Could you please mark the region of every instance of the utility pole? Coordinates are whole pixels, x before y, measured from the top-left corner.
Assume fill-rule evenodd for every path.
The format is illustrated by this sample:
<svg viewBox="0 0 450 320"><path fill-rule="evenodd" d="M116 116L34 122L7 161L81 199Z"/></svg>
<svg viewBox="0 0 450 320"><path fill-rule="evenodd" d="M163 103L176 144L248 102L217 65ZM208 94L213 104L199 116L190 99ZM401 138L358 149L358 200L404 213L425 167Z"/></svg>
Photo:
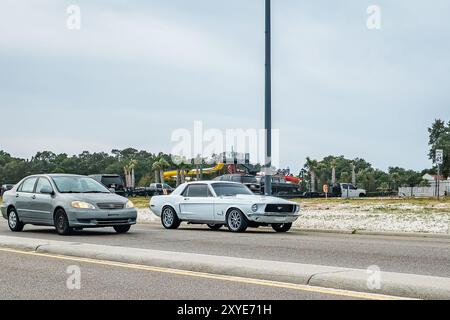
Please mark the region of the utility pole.
<svg viewBox="0 0 450 320"><path fill-rule="evenodd" d="M271 159L272 152L271 139L271 0L265 0L265 123L266 139L265 144L266 154L265 161L266 171L264 179L265 183L264 189L265 195L272 195L272 176L270 171L272 166Z"/></svg>
<svg viewBox="0 0 450 320"><path fill-rule="evenodd" d="M441 149L437 149L435 153L435 161L437 165L437 179L436 177L437 184L436 188L437 192L437 198L439 201L440 197L440 182L441 166L443 163L444 155L444 151Z"/></svg>

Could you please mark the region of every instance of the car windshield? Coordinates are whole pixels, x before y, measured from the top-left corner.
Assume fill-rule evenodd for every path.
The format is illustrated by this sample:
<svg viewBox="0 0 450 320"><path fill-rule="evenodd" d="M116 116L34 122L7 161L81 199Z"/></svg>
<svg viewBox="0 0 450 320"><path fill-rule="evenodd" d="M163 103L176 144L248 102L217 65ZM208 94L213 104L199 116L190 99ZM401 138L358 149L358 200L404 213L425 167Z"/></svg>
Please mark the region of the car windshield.
<svg viewBox="0 0 450 320"><path fill-rule="evenodd" d="M52 178L57 188L60 193L110 193L110 191L102 185L93 179L88 177L76 176L61 176L59 177L54 177Z"/></svg>
<svg viewBox="0 0 450 320"><path fill-rule="evenodd" d="M246 195L251 195L253 194L246 186L238 184L224 183L214 183L216 184L212 184L212 186L217 196L227 196Z"/></svg>

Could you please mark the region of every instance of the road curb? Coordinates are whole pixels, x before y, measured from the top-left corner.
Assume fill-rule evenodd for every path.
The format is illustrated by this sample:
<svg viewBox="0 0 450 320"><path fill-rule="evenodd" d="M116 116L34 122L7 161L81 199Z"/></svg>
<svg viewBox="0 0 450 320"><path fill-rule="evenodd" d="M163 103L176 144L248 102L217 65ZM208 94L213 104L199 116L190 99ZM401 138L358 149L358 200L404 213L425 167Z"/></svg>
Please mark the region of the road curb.
<svg viewBox="0 0 450 320"><path fill-rule="evenodd" d="M306 232L323 233L339 234L360 235L387 236L408 237L438 239L450 239L450 234L425 233L411 232L397 232L383 231L379 231L357 230L359 229L351 230L345 230L323 229L314 229L296 228L295 226L291 229L294 231Z"/></svg>
<svg viewBox="0 0 450 320"><path fill-rule="evenodd" d="M388 272L382 272L378 275L381 282L380 289L369 290L368 281L372 281L373 273L366 270L328 266L239 258L179 252L175 252L91 244L5 236L0 236L0 247L13 249L68 256L143 265L208 273L276 281L338 289L411 298L430 299L450 299L450 278L417 275Z"/></svg>

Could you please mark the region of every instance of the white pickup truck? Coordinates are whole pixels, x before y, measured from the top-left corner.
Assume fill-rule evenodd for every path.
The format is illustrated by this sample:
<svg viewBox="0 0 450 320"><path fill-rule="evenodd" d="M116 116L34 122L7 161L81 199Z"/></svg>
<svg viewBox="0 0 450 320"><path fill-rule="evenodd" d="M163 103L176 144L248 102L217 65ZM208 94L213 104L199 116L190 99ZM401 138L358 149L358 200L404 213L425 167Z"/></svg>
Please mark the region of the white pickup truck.
<svg viewBox="0 0 450 320"><path fill-rule="evenodd" d="M342 198L352 198L365 197L366 195L366 190L355 187L353 184L347 183L340 183L338 188L340 188L340 189L339 193Z"/></svg>

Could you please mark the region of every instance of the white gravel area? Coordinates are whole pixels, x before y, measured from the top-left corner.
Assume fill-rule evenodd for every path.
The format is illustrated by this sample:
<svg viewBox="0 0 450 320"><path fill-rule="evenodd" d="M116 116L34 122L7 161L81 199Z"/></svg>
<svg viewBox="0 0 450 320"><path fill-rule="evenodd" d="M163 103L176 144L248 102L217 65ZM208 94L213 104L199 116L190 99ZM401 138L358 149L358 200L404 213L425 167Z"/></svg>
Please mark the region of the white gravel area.
<svg viewBox="0 0 450 320"><path fill-rule="evenodd" d="M349 231L360 230L380 232L411 232L445 234L450 234L450 214L447 209L446 212L439 212L439 206L434 206L433 212L427 212L424 207L411 205L380 206L375 205L371 206L351 207L345 204L323 205L305 205L301 211L302 215L293 226L300 229L309 229ZM148 209L138 209L138 222L149 223L160 223L160 218L155 215Z"/></svg>

